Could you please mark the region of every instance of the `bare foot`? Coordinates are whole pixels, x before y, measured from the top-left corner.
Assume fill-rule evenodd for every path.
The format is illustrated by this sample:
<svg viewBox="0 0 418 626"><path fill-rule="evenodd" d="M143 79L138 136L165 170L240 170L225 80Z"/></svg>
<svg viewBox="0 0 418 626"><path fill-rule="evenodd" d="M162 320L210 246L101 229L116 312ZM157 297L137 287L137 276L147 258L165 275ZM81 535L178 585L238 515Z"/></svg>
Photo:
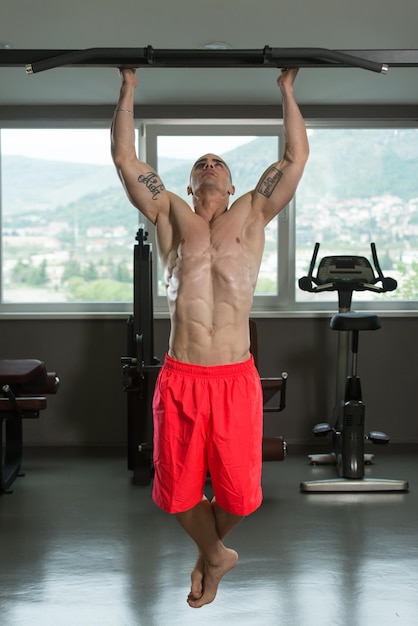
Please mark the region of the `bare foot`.
<svg viewBox="0 0 418 626"><path fill-rule="evenodd" d="M210 603L215 599L217 592L219 583L225 574L235 567L238 561L238 554L233 550L225 548L225 552L221 561L217 564L205 562L204 576L202 581L203 591L200 597L196 599L190 594L187 601L192 608L199 608Z"/></svg>
<svg viewBox="0 0 418 626"><path fill-rule="evenodd" d="M205 572L205 563L203 555L199 553L196 563L191 575L191 590L187 600L199 600L203 593L203 580Z"/></svg>

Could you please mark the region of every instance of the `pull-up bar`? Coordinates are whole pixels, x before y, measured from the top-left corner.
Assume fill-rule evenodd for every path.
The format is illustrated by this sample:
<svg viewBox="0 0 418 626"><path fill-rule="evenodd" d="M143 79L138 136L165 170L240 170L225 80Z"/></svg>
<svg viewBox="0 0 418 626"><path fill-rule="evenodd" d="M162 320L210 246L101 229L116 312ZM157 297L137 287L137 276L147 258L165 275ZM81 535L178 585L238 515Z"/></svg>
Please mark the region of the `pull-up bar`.
<svg viewBox="0 0 418 626"><path fill-rule="evenodd" d="M386 73L389 67L403 67L418 66L418 50L331 50L323 48L274 48L267 46L259 50L237 50L199 49L195 50L173 49L154 49L151 45L143 48L91 48L83 50L0 50L0 67L24 66L28 75L38 73L49 69L66 66L101 67L175 67L189 68L288 67L351 67L364 69L380 73Z"/></svg>
<svg viewBox="0 0 418 626"><path fill-rule="evenodd" d="M256 51L250 50L180 50L174 49L156 50L151 46L141 49L129 48L115 49L95 48L69 52L26 65L26 73L31 74L61 66L100 61L103 64L125 63L128 58L133 66L176 67L235 67L270 66L274 67L292 65L296 66L304 62L311 61L324 65L333 66L337 65L357 67L376 72L387 72L387 65L364 59L357 58L341 52L319 48L272 48L265 46L263 50Z"/></svg>

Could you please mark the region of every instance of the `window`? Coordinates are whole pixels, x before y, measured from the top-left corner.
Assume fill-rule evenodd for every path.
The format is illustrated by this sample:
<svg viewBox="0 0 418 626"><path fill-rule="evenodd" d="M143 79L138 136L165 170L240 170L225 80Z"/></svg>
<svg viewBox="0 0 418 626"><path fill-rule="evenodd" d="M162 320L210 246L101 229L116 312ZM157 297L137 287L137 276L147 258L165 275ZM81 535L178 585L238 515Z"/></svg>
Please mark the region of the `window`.
<svg viewBox="0 0 418 626"><path fill-rule="evenodd" d="M190 126L155 125L146 128L146 151L149 163L153 161L166 187L181 197L189 204L190 200L186 191L191 168L198 157L207 153L214 153L222 157L227 163L231 170L235 193L230 203L255 187L261 175L267 167L278 159L279 151L279 136L277 128L254 127L208 126ZM277 218L266 227L266 244L256 289L256 299L265 303L274 296L277 302L278 289ZM165 307L165 289L162 278L162 271L159 265L156 293L158 306Z"/></svg>
<svg viewBox="0 0 418 626"><path fill-rule="evenodd" d="M405 306L415 306L418 299L418 179L416 174L418 161L418 129L397 127L363 128L345 127L334 128L312 127L309 132L311 154L303 179L297 192L296 231L295 243L296 247L296 279L307 273L315 242L320 242L318 261L322 256L337 254L352 254L371 258L370 243L375 242L383 273L396 279L398 283L398 290L384 294L373 294L367 291L355 293L355 300L375 301L382 308L389 308L403 300ZM302 303L329 300L335 301L335 293L331 292L315 295L296 289L296 301Z"/></svg>
<svg viewBox="0 0 418 626"><path fill-rule="evenodd" d="M132 302L132 249L138 224L138 212L128 201L111 161L108 129L73 129L2 129L1 134L1 203L2 213L1 302L6 308L16 306L33 310L60 304L80 308L80 304Z"/></svg>
<svg viewBox="0 0 418 626"><path fill-rule="evenodd" d="M145 221L128 200L111 161L108 121L100 128L92 122L89 128L0 128L0 209L0 312L129 312L132 308L132 251L139 223ZM312 294L299 290L298 279L307 273L315 242L321 243L318 259L330 254L356 254L370 258L370 242L375 242L384 273L398 280L398 289L391 293L374 295L364 292L355 296L356 308L371 308L396 311L417 309L418 295L418 129L404 124L308 123L310 158L294 199L267 228L265 250L254 301L254 310L270 313L324 310L335 311L337 298L335 293ZM237 197L254 188L261 174L282 153L283 131L281 123L266 120L260 122L212 121L192 120L186 123L168 120L142 124L139 143L140 155L159 171L166 187L188 200L186 190L191 166L200 155L211 151L223 157L231 169ZM167 311L166 302L159 264L155 263L154 307L156 311ZM153 228L149 226L150 240L154 241Z"/></svg>

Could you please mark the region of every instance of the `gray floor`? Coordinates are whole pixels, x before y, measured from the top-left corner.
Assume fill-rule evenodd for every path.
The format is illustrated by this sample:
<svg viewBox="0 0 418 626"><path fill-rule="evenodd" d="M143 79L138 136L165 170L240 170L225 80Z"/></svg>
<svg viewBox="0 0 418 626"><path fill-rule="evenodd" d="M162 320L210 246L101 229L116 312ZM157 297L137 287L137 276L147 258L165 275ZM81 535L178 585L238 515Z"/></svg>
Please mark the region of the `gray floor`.
<svg viewBox="0 0 418 626"><path fill-rule="evenodd" d="M185 600L189 589L189 574L195 558L194 548L174 519L158 510L150 500L150 488L133 486L123 454L116 451L25 451L25 477L14 482L14 494L0 496L0 623L4 626L158 626L222 624L246 626L385 626L418 624L418 539L417 452L410 449L401 454L388 448L377 448L376 464L367 469L368 475L409 480L409 493L363 494L304 494L299 491L300 481L333 475L333 468L309 467L305 455L291 451L285 462L265 464L263 482L265 500L261 509L231 533L228 544L240 552L240 564L224 579L215 602L199 610L189 608Z"/></svg>

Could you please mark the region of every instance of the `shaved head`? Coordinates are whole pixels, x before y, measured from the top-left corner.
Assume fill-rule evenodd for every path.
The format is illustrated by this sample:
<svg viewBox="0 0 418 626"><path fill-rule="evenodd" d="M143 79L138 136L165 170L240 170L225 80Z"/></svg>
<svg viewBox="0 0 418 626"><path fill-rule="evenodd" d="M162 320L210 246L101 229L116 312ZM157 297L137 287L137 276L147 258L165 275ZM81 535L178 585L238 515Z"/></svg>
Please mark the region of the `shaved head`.
<svg viewBox="0 0 418 626"><path fill-rule="evenodd" d="M226 168L229 174L230 180L232 184L232 175L230 169L226 163L222 158L217 155L210 153L207 154L202 156L198 158L192 167L191 171L191 175L195 169L199 166L201 165L205 165L209 160L212 160L223 164Z"/></svg>

